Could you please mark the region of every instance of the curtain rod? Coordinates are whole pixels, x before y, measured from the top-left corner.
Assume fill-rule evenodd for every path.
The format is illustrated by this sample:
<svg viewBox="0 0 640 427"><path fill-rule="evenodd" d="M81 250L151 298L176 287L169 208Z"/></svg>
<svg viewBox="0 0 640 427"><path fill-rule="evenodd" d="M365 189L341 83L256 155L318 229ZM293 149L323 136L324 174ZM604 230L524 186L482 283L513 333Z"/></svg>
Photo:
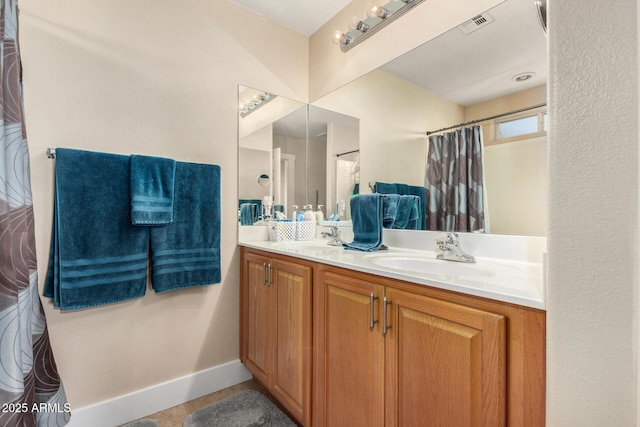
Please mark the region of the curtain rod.
<svg viewBox="0 0 640 427"><path fill-rule="evenodd" d="M447 127L432 131L427 131L426 134L428 136L432 134L469 125L491 120L518 113L523 112L534 109L544 107L548 104L545 103L540 104L512 111L496 115L480 119L473 120L466 122Z"/></svg>
<svg viewBox="0 0 640 427"><path fill-rule="evenodd" d="M355 150L354 150L342 153L336 154L336 157L340 157L345 155L354 153L359 152L359 149Z"/></svg>

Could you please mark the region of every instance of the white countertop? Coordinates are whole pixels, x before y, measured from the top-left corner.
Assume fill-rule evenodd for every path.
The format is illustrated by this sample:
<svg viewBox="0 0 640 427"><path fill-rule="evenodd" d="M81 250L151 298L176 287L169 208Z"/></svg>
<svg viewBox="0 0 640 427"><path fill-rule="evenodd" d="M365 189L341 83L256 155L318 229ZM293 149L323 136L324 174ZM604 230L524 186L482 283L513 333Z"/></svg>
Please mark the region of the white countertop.
<svg viewBox="0 0 640 427"><path fill-rule="evenodd" d="M477 263L469 264L437 260L433 251L420 250L390 247L386 250L371 252L354 251L327 245L326 240L317 240L309 242L242 241L239 245L247 247L372 274L458 292L538 309L545 309L543 293L543 267L541 263L526 262L476 256ZM427 267L432 261L435 273L428 268L421 272L388 267L378 264L384 257L389 261L405 261L410 264L415 259L425 259Z"/></svg>

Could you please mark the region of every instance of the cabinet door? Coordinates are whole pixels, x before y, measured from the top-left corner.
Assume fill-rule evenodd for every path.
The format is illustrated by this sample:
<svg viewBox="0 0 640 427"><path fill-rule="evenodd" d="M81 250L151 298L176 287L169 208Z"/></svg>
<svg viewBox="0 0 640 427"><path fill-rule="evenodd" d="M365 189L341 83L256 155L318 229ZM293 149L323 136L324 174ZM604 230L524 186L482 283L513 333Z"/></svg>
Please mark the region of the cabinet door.
<svg viewBox="0 0 640 427"><path fill-rule="evenodd" d="M271 370L272 339L270 289L267 282L267 271L268 259L249 252L244 260L243 267L242 290L242 341L241 360L257 379L266 386L269 386L269 374Z"/></svg>
<svg viewBox="0 0 640 427"><path fill-rule="evenodd" d="M271 288L273 312L273 365L271 382L272 392L289 410L292 414L306 425L310 424L312 346L311 321L312 317L311 288L311 268L288 262L280 261L272 261L272 284Z"/></svg>
<svg viewBox="0 0 640 427"><path fill-rule="evenodd" d="M502 316L443 301L388 288L385 293L390 302L388 321L390 328L386 337L386 406L387 426L415 426L446 427L479 426L492 427L505 425L506 399L505 320Z"/></svg>
<svg viewBox="0 0 640 427"><path fill-rule="evenodd" d="M321 339L318 343L318 351L321 361L319 365L320 387L319 408L313 410L322 412L315 417L318 425L335 427L346 426L364 426L371 427L384 425L384 341L380 326L380 311L383 288L378 285L328 272L320 272L321 300L317 308L322 311L320 317ZM372 310L374 315L374 328L370 328ZM372 292L376 299L371 301Z"/></svg>

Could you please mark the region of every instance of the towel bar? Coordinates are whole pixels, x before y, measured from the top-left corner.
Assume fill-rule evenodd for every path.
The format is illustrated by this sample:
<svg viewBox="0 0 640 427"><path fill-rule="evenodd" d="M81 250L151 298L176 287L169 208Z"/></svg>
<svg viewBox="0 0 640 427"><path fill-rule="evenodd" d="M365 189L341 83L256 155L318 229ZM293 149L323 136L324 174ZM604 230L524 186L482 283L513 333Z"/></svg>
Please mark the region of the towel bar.
<svg viewBox="0 0 640 427"><path fill-rule="evenodd" d="M47 148L47 157L50 159L55 159L55 148Z"/></svg>

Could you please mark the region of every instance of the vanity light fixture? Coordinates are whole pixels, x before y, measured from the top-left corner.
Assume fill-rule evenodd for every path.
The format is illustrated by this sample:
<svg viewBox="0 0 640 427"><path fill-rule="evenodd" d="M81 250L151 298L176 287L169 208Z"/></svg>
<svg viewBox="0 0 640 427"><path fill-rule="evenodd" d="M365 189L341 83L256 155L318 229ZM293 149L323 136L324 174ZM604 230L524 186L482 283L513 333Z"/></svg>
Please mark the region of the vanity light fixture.
<svg viewBox="0 0 640 427"><path fill-rule="evenodd" d="M274 99L277 95L267 92L263 92L244 101L239 104L239 113L242 118L244 118L250 114Z"/></svg>
<svg viewBox="0 0 640 427"><path fill-rule="evenodd" d="M362 20L352 19L348 31L344 33L338 30L333 33L332 40L334 44L339 45L341 50L345 52L361 42L391 22L404 14L417 5L425 0L392 0L383 5L377 1L373 1L367 10L366 17Z"/></svg>

